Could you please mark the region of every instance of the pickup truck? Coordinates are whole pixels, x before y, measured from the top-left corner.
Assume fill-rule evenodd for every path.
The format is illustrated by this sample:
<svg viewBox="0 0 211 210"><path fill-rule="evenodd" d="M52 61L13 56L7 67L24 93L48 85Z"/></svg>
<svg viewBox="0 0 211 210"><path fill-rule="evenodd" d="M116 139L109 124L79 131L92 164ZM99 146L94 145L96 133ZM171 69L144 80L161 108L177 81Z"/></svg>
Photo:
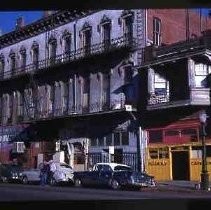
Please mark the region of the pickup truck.
<svg viewBox="0 0 211 210"><path fill-rule="evenodd" d="M151 176L145 173L137 172L133 171L131 167L127 165L115 163L98 163L93 166L93 168L91 171L75 172L74 173L74 183L76 187L87 186L102 187L106 187L104 186L111 188L115 190L122 188L126 188L130 187L135 188L148 187L152 187L156 186L156 183L153 176Z"/></svg>

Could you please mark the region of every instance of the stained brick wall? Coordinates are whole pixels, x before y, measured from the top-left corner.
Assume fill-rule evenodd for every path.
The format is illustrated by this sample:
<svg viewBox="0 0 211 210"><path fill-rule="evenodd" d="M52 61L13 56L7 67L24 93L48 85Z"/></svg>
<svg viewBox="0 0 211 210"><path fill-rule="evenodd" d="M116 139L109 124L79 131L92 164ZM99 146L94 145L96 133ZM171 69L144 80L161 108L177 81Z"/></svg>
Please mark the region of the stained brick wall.
<svg viewBox="0 0 211 210"><path fill-rule="evenodd" d="M186 39L186 20L187 16L186 9L151 9L147 10L147 27L148 39L153 40L153 17L158 17L161 21L161 42L167 44L168 44L184 40ZM202 30L203 31L209 28L211 28L211 18L203 16L202 15L201 21L201 31L200 29L200 14L194 11L189 9L189 35L196 34L194 35L200 36Z"/></svg>

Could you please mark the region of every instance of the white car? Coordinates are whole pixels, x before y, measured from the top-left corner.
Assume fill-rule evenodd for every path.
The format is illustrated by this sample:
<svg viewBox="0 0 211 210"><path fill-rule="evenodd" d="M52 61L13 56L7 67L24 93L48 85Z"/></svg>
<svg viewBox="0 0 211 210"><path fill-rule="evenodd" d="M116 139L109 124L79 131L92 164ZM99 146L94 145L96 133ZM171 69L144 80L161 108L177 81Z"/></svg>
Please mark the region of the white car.
<svg viewBox="0 0 211 210"><path fill-rule="evenodd" d="M73 184L73 176L74 176L72 167L65 163L61 163L55 162L56 168L56 169L54 173L52 179L51 177L48 184L55 185L62 182L69 183ZM27 169L22 172L22 183L26 184L31 183L41 182L40 181L40 169Z"/></svg>

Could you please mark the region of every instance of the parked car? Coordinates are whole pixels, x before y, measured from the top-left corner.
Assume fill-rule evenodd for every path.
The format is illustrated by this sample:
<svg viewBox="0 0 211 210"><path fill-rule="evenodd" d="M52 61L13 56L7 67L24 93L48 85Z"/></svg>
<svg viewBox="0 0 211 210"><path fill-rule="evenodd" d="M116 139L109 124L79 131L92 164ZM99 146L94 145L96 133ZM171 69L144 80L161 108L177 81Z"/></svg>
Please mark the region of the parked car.
<svg viewBox="0 0 211 210"><path fill-rule="evenodd" d="M21 182L23 169L22 167L16 164L0 164L0 180L3 182Z"/></svg>
<svg viewBox="0 0 211 210"><path fill-rule="evenodd" d="M79 187L82 186L99 186L101 187L106 186L116 190L122 188L131 188L152 187L156 186L156 183L153 176L151 176L146 173L142 173L133 171L131 167L127 165L115 163L96 163L91 171L78 172L74 172L74 180L75 186Z"/></svg>
<svg viewBox="0 0 211 210"><path fill-rule="evenodd" d="M55 185L59 183L68 183L73 184L73 176L74 176L72 167L65 163L61 163L57 162L54 164L56 165L56 169L53 175L54 176L50 178L49 183L51 185ZM40 181L40 169L27 169L29 170L24 170L22 174L22 183L26 184L31 183L39 183Z"/></svg>
<svg viewBox="0 0 211 210"><path fill-rule="evenodd" d="M39 183L40 181L40 169L25 169L22 173L22 182L23 184L34 183Z"/></svg>

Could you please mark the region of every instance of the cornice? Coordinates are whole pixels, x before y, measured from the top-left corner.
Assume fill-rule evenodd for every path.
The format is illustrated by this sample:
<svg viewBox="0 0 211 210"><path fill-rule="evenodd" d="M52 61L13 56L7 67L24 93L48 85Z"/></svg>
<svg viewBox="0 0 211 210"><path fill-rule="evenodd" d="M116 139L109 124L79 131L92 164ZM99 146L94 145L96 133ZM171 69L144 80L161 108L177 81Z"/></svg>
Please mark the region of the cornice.
<svg viewBox="0 0 211 210"><path fill-rule="evenodd" d="M97 12L99 10L61 10L63 11L58 11L44 18L42 18L38 20L37 21L23 27L8 33L1 36L0 37L0 49L1 49L5 47L11 45L42 33L48 31L65 24L72 21L82 18L93 13Z"/></svg>

